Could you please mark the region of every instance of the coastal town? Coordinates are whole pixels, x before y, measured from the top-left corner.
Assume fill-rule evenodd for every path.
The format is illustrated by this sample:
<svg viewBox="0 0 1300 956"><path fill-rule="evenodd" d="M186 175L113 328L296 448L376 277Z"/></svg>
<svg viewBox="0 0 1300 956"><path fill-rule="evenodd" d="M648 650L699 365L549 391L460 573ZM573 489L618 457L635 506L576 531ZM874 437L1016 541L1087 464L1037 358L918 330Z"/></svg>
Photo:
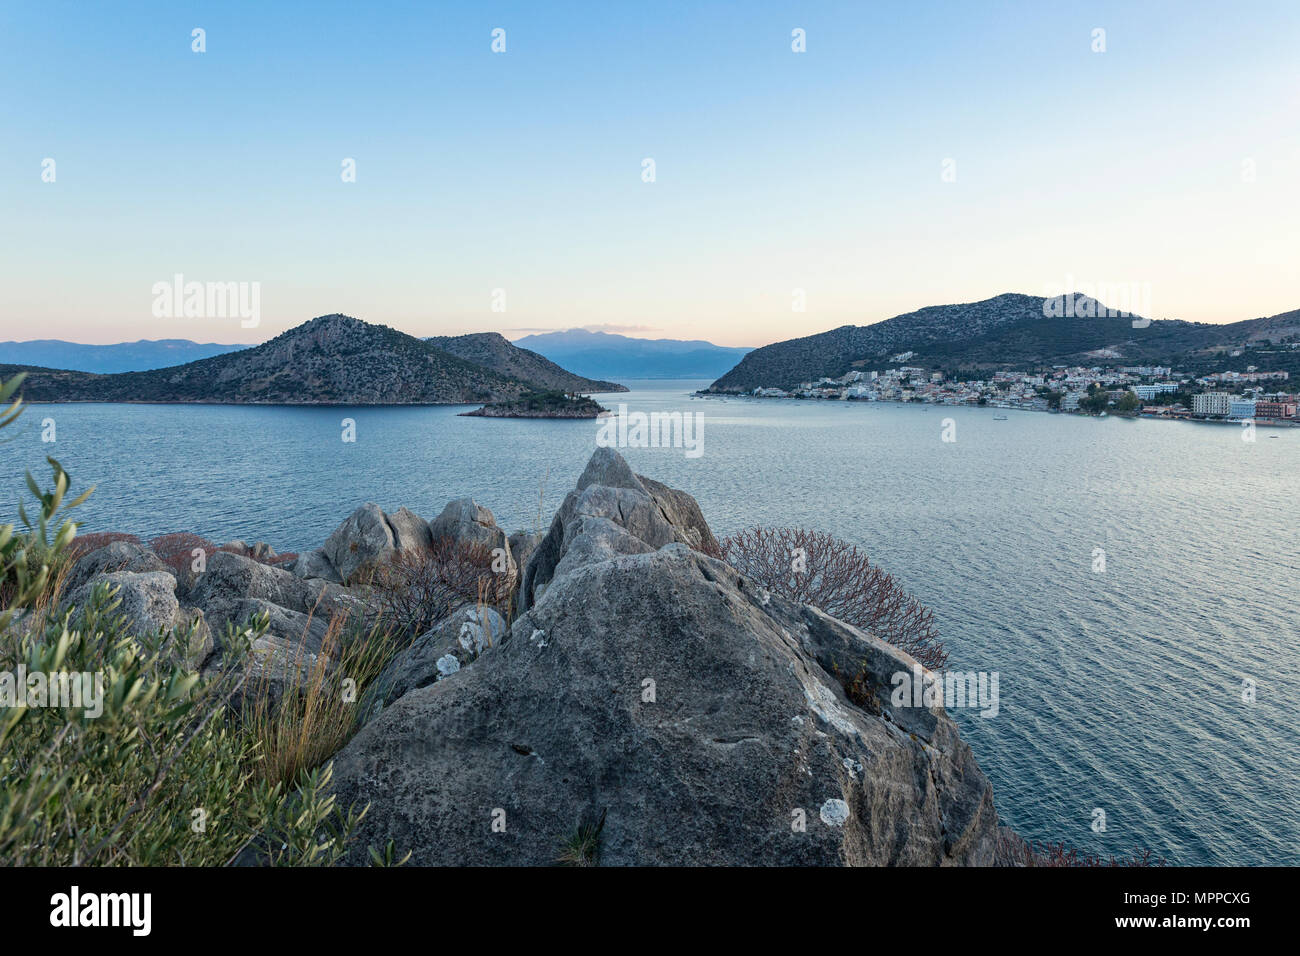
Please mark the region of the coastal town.
<svg viewBox="0 0 1300 956"><path fill-rule="evenodd" d="M988 406L996 408L1103 416L1113 414L1150 418L1290 425L1300 425L1300 394L1287 390L1288 371L1263 371L1249 365L1244 372L1226 371L1193 377L1163 366L1056 366L1041 372L997 371L982 379L951 376L945 372L902 364L913 358L912 351L892 356L893 367L878 371L852 370L838 378L826 377L791 388L757 387L749 394L761 398L910 402L955 406Z"/></svg>

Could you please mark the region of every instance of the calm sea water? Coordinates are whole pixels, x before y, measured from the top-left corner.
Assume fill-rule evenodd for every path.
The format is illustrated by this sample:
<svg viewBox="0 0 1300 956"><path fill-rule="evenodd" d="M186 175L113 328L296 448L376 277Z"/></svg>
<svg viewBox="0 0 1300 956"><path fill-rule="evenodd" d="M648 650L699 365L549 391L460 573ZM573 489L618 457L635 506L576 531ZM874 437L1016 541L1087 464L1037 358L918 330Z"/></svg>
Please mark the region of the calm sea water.
<svg viewBox="0 0 1300 956"><path fill-rule="evenodd" d="M644 411L678 409L705 414L703 456L688 460L680 450L627 449L634 469L694 493L719 536L757 522L818 527L862 546L935 611L956 669L999 672L1001 708L995 719L960 710L954 716L993 784L1000 815L1028 838L1115 854L1143 846L1177 864L1300 864L1300 751L1295 704L1300 681L1300 618L1298 614L1300 431L1260 429L1253 444L1229 427L1009 412L1003 422L989 409L689 398L703 382L646 382L605 401ZM345 516L365 500L434 517L451 498L472 495L508 529L544 527L595 446L595 423L461 418L456 408L311 408L62 405L31 407L0 451L0 484L16 501L22 472L53 452L71 472L76 487L99 486L82 511L83 530L126 530L145 536L188 529L216 540L267 540L280 551L316 548ZM356 443L341 441L343 418L356 419ZM41 423L53 418L57 443L41 444ZM955 420L956 442L941 441L943 418ZM1096 808L1106 811L1106 831L1092 829ZM1255 702L1242 701L1245 680L1256 682ZM1093 571L1096 548L1105 551L1105 572Z"/></svg>

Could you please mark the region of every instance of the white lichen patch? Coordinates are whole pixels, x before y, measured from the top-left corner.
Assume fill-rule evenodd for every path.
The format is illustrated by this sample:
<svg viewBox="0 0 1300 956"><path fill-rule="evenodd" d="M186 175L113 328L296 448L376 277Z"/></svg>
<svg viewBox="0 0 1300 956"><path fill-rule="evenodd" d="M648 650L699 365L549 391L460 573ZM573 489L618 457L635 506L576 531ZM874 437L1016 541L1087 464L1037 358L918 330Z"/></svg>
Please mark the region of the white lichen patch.
<svg viewBox="0 0 1300 956"><path fill-rule="evenodd" d="M801 681L809 707L820 719L840 733L850 737L856 736L857 730L846 711L842 708L831 690L815 678L811 677L807 680Z"/></svg>
<svg viewBox="0 0 1300 956"><path fill-rule="evenodd" d="M466 610L466 620L461 626L458 637L458 642L462 648L477 656L492 645L492 637L489 632L491 625L486 612L481 617L476 608Z"/></svg>
<svg viewBox="0 0 1300 956"><path fill-rule="evenodd" d="M461 665L459 660L454 654L447 654L437 660L436 665L438 673L440 678L446 677L459 671Z"/></svg>
<svg viewBox="0 0 1300 956"><path fill-rule="evenodd" d="M820 808L819 814L822 822L829 826L840 827L846 823L850 814L848 803L841 799L833 798L825 801Z"/></svg>
<svg viewBox="0 0 1300 956"><path fill-rule="evenodd" d="M850 757L843 758L842 763L851 778L856 780L863 769L862 764Z"/></svg>
<svg viewBox="0 0 1300 956"><path fill-rule="evenodd" d="M540 629L534 629L528 641L541 649L547 647L548 643L545 639L545 632Z"/></svg>

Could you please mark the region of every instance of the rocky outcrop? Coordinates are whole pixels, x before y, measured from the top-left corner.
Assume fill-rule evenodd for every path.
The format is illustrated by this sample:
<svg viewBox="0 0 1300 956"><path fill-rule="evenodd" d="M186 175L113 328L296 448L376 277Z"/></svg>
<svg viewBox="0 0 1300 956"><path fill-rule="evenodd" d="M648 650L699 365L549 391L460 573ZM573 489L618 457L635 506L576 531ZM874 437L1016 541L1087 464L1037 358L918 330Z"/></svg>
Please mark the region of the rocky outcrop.
<svg viewBox="0 0 1300 956"><path fill-rule="evenodd" d="M153 552L139 544L123 541L114 541L77 559L69 571L63 585L65 594L72 594L96 576L115 571L141 572L169 571L167 565Z"/></svg>
<svg viewBox="0 0 1300 956"><path fill-rule="evenodd" d="M518 531L508 536L508 546L512 560L518 570L526 567L531 556L544 537L543 532L532 532Z"/></svg>
<svg viewBox="0 0 1300 956"><path fill-rule="evenodd" d="M460 544L485 548L491 551L503 549L506 567L505 572L513 579L517 572L506 533L498 527L491 511L470 498L461 498L449 502L440 515L429 524L433 540L451 540Z"/></svg>
<svg viewBox="0 0 1300 956"><path fill-rule="evenodd" d="M374 503L363 504L335 530L320 549L300 555L291 572L301 578L351 584L364 580L367 574L401 552L427 550L437 541L446 540L493 549L504 548L507 573L515 577L516 568L505 532L497 526L492 512L468 497L451 501L431 523L404 507L388 515Z"/></svg>
<svg viewBox="0 0 1300 956"><path fill-rule="evenodd" d="M392 528L383 512L376 504L367 503L356 510L331 534L321 550L343 582L347 583L362 572L389 558L395 551L395 540Z"/></svg>
<svg viewBox="0 0 1300 956"><path fill-rule="evenodd" d="M570 567L588 563L598 559L678 542L697 548L704 538L717 544L692 498L688 507L663 492L691 497L658 484L664 508L616 451L610 448L597 448L574 489L566 496L546 535L531 556L520 583L519 608L525 612L543 595L552 578L559 573L562 558ZM681 520L698 518L698 524L673 523L669 514Z"/></svg>
<svg viewBox="0 0 1300 956"><path fill-rule="evenodd" d="M335 583L354 583L400 551L428 548L431 542L428 523L404 506L392 514L386 514L375 503L366 503L358 508L334 530L320 549L301 555L292 567L292 573L302 578L322 580Z"/></svg>
<svg viewBox="0 0 1300 956"><path fill-rule="evenodd" d="M269 623L264 635L253 644L253 677L263 676L272 683L273 698L299 668L310 667L320 653L330 621L337 616L366 619L369 611L360 597L337 585L321 580L307 580L234 551L213 551L201 572L184 574L184 589L179 586L177 577L153 552L134 544L115 542L81 557L68 573L65 605L80 607L88 602L94 588L102 583L116 589L117 613L126 617L130 633L139 636L176 631L174 641L185 640L171 648L174 659L190 669L220 663L227 649L221 642L229 627L242 628L254 615L265 614ZM260 550L263 555L274 556L268 546Z"/></svg>
<svg viewBox="0 0 1300 956"><path fill-rule="evenodd" d="M716 557L720 555L720 546L710 529L696 500L690 495L638 474L637 479L650 495L666 520L677 530L684 542L692 548Z"/></svg>
<svg viewBox="0 0 1300 956"><path fill-rule="evenodd" d="M181 605L176 595L176 578L166 571L90 570L96 567L111 567L118 554L102 555L94 552L86 557L96 560L79 562L70 577L85 582L67 592L66 605L81 608L89 604L93 590L102 584L115 589L116 613L126 618L130 633L139 637L169 635L168 652L175 661L189 668L198 667L213 650L213 640L210 626L201 611ZM147 551L149 559L136 555L136 566L146 566L159 559ZM101 551L111 550L112 544Z"/></svg>
<svg viewBox="0 0 1300 956"><path fill-rule="evenodd" d="M404 551L426 549L431 546L432 540L428 522L405 507L401 507L397 511L385 516L393 536L393 547L395 551Z"/></svg>
<svg viewBox="0 0 1300 956"><path fill-rule="evenodd" d="M426 648L406 693L392 680L388 703L335 758L335 781L340 804L371 804L357 846L394 841L420 864L550 864L580 827L599 828L598 861L605 864L849 864L974 865L994 863L998 821L989 784L942 708L890 708L893 674L913 672L914 660L868 633L763 592L702 550L713 537L690 496L637 478L615 451L598 450L528 562L521 587L523 613L493 650L432 675L428 666L456 620Z"/></svg>
<svg viewBox="0 0 1300 956"><path fill-rule="evenodd" d="M410 691L427 685L455 673L501 643L508 631L506 623L499 613L491 608L466 605L451 614L436 626L418 638L391 662L371 686L367 703L363 708L364 719L375 717L386 703L400 698Z"/></svg>

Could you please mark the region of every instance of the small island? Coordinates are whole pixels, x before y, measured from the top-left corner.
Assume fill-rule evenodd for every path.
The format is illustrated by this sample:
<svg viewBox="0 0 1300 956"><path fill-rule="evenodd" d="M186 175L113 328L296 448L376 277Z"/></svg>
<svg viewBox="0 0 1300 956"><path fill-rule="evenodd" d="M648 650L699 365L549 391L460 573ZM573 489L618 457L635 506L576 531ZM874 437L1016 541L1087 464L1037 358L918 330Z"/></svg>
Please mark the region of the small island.
<svg viewBox="0 0 1300 956"><path fill-rule="evenodd" d="M514 400L487 404L476 410L460 413L464 416L511 418L594 419L609 411L588 396L556 390L534 392Z"/></svg>

